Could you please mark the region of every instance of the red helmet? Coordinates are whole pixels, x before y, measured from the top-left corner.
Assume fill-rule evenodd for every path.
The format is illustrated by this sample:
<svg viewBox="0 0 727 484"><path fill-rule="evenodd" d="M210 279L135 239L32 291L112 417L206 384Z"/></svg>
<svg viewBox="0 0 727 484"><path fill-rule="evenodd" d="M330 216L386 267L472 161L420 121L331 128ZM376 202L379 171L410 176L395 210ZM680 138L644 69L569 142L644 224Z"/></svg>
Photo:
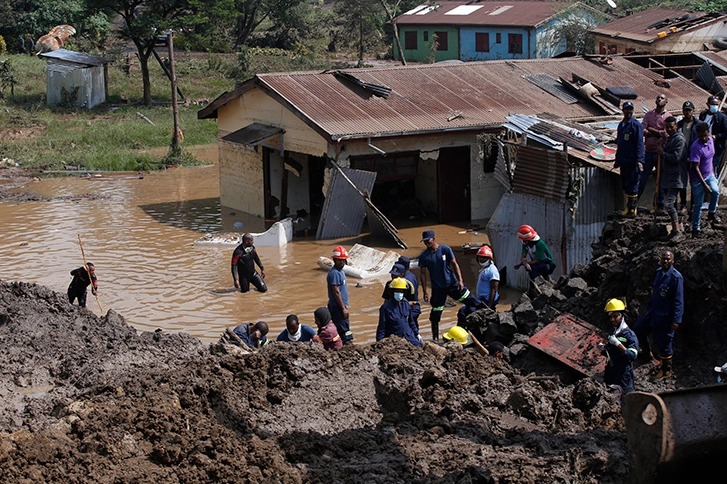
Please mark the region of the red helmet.
<svg viewBox="0 0 727 484"><path fill-rule="evenodd" d="M529 225L522 225L518 230L518 238L524 241L532 240L538 236L537 232Z"/></svg>
<svg viewBox="0 0 727 484"><path fill-rule="evenodd" d="M333 259L348 259L348 253L346 249L342 246L338 246L333 249L332 256Z"/></svg>
<svg viewBox="0 0 727 484"><path fill-rule="evenodd" d="M478 251L476 255L479 257L487 257L491 259L494 259L492 249L488 246L482 246Z"/></svg>

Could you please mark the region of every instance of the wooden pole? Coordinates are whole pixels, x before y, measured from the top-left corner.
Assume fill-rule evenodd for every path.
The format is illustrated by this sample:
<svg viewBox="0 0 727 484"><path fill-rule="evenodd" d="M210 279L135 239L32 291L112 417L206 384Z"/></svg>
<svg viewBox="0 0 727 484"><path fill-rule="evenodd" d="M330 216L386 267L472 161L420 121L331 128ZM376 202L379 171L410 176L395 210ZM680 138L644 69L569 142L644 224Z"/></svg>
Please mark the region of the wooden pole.
<svg viewBox="0 0 727 484"><path fill-rule="evenodd" d="M174 131L172 139L171 147L174 152L178 152L180 144L179 115L178 108L177 85L174 64L173 34L171 31L167 36L168 51L170 67L170 75L172 91L172 104L174 123Z"/></svg>

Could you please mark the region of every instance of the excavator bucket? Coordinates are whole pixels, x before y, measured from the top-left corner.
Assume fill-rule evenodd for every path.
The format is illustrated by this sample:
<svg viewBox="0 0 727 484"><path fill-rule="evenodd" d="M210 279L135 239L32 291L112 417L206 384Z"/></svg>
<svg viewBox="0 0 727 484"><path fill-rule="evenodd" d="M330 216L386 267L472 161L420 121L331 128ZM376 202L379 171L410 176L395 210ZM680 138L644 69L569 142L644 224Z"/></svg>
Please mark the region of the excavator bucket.
<svg viewBox="0 0 727 484"><path fill-rule="evenodd" d="M686 389L656 394L641 392L632 392L624 396L622 411L625 419L629 460L629 484L658 482L660 484L692 482L724 482L724 456L727 452L727 384Z"/></svg>
<svg viewBox="0 0 727 484"><path fill-rule="evenodd" d="M597 342L604 342L604 335L598 328L570 314L564 313L531 337L529 339L529 345L553 357L582 374L602 381L607 359L597 348Z"/></svg>

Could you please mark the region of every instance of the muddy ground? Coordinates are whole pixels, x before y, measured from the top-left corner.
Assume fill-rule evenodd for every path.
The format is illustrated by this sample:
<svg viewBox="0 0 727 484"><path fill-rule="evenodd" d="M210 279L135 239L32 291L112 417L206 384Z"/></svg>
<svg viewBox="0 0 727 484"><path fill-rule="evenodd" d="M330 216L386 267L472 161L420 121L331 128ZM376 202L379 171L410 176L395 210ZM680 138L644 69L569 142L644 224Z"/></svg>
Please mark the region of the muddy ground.
<svg viewBox="0 0 727 484"><path fill-rule="evenodd" d="M112 310L103 317L67 304L66 296L33 284L0 281L0 469L0 483L64 482L73 483L323 482L582 483L626 483L629 472L625 427L618 400L598 381L582 378L526 345L527 337L565 311L606 329L602 307L610 297L626 296L631 318L644 309L660 251L667 246L675 253L676 265L686 278L687 315L675 343L675 377L655 381L653 363L641 362L637 369L637 391L661 391L715 383L713 367L727 361L722 272L723 235L721 227L704 227L705 238L668 237L665 219L654 225L652 216L641 216L636 220L610 222L594 252L594 264L577 268L570 276L533 286L511 311L494 314L476 313L467 324L485 342L497 339L508 345L508 361L492 360L452 342L442 347L427 342L422 350L396 338L365 346L350 346L332 354L315 345L270 345L251 355L225 344L204 345L186 334L138 333Z"/></svg>

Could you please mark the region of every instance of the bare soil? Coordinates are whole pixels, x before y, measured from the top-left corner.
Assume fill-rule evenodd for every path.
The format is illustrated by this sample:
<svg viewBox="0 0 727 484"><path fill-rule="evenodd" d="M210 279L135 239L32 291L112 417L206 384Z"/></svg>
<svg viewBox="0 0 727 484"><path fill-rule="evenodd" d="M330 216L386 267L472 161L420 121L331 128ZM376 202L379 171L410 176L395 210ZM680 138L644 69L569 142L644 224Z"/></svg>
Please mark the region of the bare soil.
<svg viewBox="0 0 727 484"><path fill-rule="evenodd" d="M725 306L722 272L723 231L707 224L704 238L668 237L665 221L642 216L635 220L610 222L594 252L594 262L557 281L541 281L510 311L496 314L474 313L466 324L485 342L497 339L509 345L509 361L492 360L454 343L417 348L395 337L369 346L353 346L331 353L314 344L273 344L251 354L221 343L206 346L186 334L138 333L112 310L102 317L69 305L64 295L34 284L0 281L0 469L0 483L66 482L75 483L323 482L506 483L624 483L629 476L626 435L619 402L602 383L578 375L526 345L527 337L565 311L605 329L602 309L606 299L625 295L633 318L645 307L660 250L669 247L686 282L687 315L675 341L675 377L656 381L652 362L637 367L637 391L662 391L714 383L712 368L727 361L723 313Z"/></svg>

